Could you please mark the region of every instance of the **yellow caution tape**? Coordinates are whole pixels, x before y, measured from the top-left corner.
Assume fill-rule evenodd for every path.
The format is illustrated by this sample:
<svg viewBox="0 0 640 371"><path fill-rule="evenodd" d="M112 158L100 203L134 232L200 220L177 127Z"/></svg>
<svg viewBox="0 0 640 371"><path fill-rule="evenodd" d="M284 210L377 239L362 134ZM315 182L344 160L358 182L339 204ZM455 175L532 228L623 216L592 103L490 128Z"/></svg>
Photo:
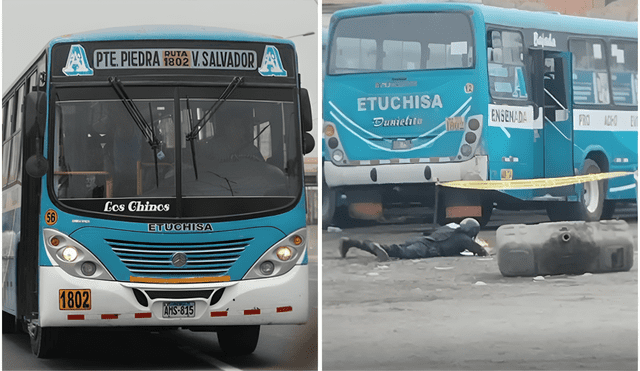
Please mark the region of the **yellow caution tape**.
<svg viewBox="0 0 640 371"><path fill-rule="evenodd" d="M608 173L602 173L563 177L553 178L530 179L483 181L453 181L439 184L439 185L448 187L468 189L491 190L520 189L536 189L560 187L565 186L596 181L624 176L633 175L633 172L612 172Z"/></svg>

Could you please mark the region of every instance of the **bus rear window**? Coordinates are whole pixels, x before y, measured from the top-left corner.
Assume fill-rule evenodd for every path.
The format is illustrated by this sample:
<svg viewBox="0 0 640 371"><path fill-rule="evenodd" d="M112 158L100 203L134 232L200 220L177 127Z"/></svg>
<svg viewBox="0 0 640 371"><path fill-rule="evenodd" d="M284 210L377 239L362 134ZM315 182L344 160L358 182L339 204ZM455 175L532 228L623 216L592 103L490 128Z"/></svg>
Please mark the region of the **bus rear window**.
<svg viewBox="0 0 640 371"><path fill-rule="evenodd" d="M474 66L474 48L470 20L466 15L459 13L413 13L411 14L389 14L342 19L336 26L330 53L329 74L338 74L393 71L470 68Z"/></svg>

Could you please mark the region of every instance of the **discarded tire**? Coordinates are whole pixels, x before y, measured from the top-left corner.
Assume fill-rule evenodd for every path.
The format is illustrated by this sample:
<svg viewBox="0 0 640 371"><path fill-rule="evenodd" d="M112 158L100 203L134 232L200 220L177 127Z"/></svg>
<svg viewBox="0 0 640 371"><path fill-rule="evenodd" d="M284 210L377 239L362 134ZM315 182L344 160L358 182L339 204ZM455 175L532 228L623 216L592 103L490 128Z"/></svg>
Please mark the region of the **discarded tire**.
<svg viewBox="0 0 640 371"><path fill-rule="evenodd" d="M535 225L504 225L497 229L498 267L503 276L528 276L570 274L599 273L630 270L633 264L633 239L626 221L611 220L595 222L565 222L543 223Z"/></svg>

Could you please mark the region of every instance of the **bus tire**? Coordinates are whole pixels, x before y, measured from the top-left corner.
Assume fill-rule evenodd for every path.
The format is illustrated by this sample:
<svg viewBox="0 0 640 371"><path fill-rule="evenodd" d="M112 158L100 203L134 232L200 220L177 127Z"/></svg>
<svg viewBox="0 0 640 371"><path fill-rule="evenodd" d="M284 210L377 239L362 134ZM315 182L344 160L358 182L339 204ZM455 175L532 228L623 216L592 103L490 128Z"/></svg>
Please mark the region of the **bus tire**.
<svg viewBox="0 0 640 371"><path fill-rule="evenodd" d="M260 330L260 325L248 325L246 326L228 326L222 327L217 331L218 341L223 352L228 355L237 356L247 355L253 353L257 346Z"/></svg>
<svg viewBox="0 0 640 371"><path fill-rule="evenodd" d="M335 196L335 191L327 186L327 185L323 178L322 189L322 229L326 230L329 225L333 220L335 213L336 206L335 205L336 201Z"/></svg>
<svg viewBox="0 0 640 371"><path fill-rule="evenodd" d="M600 219L603 220L611 220L613 217L614 212L615 214L616 204L617 200L605 200L603 209L602 214Z"/></svg>
<svg viewBox="0 0 640 371"><path fill-rule="evenodd" d="M34 324L29 324L29 331L32 353L38 358L51 358L56 351L60 329L51 327L44 327Z"/></svg>
<svg viewBox="0 0 640 371"><path fill-rule="evenodd" d="M606 194L607 182L603 180L601 181L594 181L583 184L583 190L579 197L579 201L567 204L568 220L595 221L600 220L603 212ZM596 174L601 172L600 166L593 160L586 158L583 169L582 174Z"/></svg>

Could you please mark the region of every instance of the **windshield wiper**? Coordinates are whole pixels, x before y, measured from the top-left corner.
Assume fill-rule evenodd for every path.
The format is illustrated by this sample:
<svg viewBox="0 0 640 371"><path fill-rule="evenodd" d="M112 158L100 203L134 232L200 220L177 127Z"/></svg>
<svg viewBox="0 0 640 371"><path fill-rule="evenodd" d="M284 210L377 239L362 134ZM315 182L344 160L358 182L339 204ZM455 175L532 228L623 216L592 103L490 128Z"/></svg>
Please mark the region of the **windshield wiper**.
<svg viewBox="0 0 640 371"><path fill-rule="evenodd" d="M196 159L195 152L195 144L193 140L189 140L190 144L193 166L194 167L195 179L198 180L198 175ZM192 125L193 125L193 121L192 112L190 108L190 101L188 95L186 98L188 114L189 118L189 126L191 131L195 130L194 129Z"/></svg>
<svg viewBox="0 0 640 371"><path fill-rule="evenodd" d="M158 155L157 151L159 147L160 143L156 137L152 126L148 124L132 99L130 99L123 87L122 82L116 77L109 77L108 80L111 84L114 90L140 130L146 139L154 153L155 162L156 186L159 186L157 157ZM152 116L150 120L154 120Z"/></svg>
<svg viewBox="0 0 640 371"><path fill-rule="evenodd" d="M218 99L209 109L199 121L189 134L186 135L186 139L190 141L194 140L197 136L206 123L206 122L219 108L226 100L237 87L239 85L243 82L243 77L235 76Z"/></svg>

